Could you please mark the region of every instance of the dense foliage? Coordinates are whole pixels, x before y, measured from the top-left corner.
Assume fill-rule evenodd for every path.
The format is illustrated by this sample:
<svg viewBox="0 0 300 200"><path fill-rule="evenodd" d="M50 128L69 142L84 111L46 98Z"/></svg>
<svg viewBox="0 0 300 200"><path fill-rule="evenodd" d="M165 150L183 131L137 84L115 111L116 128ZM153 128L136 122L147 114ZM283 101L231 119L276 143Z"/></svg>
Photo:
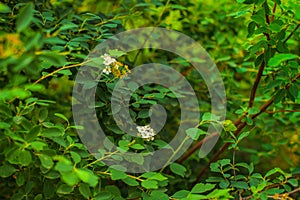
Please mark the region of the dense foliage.
<svg viewBox="0 0 300 200"><path fill-rule="evenodd" d="M6 0L0 4L0 156L0 199L149 199L196 199L295 199L300 197L299 177L300 169L300 144L299 140L300 108L300 70L299 66L300 8L298 0L249 0L225 1L199 0L191 1L149 0L98 1L92 0L54 0L32 1L22 0L10 1ZM97 45L123 31L147 26L157 26L182 32L200 43L210 54L222 75L227 95L227 116L225 121L219 121L210 114L211 107L205 82L190 63L172 53L154 49L146 49L126 53L113 49L107 53L116 58L117 66L111 66L111 72L103 75L98 85L93 82L84 82L85 89L97 87L95 102L98 120L111 142L120 147L115 151L105 152L99 149L97 159L89 152L76 131L84 128L74 124L71 107L73 86L78 69L86 64L88 55ZM126 159L134 163L143 164L143 157L121 158L119 152L147 152L165 148L177 131L181 112L177 99L170 89L154 84L143 86L133 93L130 102L130 116L141 126L149 124L150 106L160 104L165 107L168 115L166 124L160 133L148 141L128 135L118 128L113 119L110 99L114 85L139 64L156 62L171 65L189 80L198 98L201 112L198 126L187 131L187 135L194 141L186 153L175 162L158 171L141 173L126 173L120 166L108 167L102 161L106 159L119 160ZM223 128L221 137L211 153L204 158L199 158L198 151L202 144L208 125L213 123L221 124Z"/></svg>

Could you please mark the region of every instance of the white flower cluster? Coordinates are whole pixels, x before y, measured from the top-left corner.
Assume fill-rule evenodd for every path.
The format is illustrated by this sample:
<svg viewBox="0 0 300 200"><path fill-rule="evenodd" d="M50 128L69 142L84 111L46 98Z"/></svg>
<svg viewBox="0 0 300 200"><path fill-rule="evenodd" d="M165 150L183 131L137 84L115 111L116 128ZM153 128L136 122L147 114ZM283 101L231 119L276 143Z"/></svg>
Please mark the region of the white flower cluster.
<svg viewBox="0 0 300 200"><path fill-rule="evenodd" d="M144 126L137 126L136 128L138 131L139 132L138 135L139 136L144 139L148 141L153 141L154 139L155 134L156 136L156 132L149 126L151 125L148 125Z"/></svg>
<svg viewBox="0 0 300 200"><path fill-rule="evenodd" d="M112 71L111 72L111 67L110 65L114 64L116 61L116 59L111 57L109 54L106 53L100 57L104 59L103 65L104 64L106 66L104 70L103 69L103 73L107 74L107 75L111 73Z"/></svg>

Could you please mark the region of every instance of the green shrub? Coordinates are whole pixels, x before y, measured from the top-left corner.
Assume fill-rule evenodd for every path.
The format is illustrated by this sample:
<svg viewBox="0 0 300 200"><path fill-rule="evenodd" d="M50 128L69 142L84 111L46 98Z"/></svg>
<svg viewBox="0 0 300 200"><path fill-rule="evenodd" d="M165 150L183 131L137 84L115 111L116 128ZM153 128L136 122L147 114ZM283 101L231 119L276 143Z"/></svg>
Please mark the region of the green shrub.
<svg viewBox="0 0 300 200"><path fill-rule="evenodd" d="M100 2L89 0L72 2L67 0L57 1L20 1L0 2L0 67L0 195L1 199L182 199L290 199L299 197L299 132L300 114L299 110L300 96L299 45L300 8L298 0L254 0L220 1L136 1L104 1ZM107 152L98 149L97 159L89 152L76 131L85 128L74 124L71 107L72 89L77 71L90 60L85 60L90 52L99 44L118 33L143 26L158 26L176 30L182 32L198 41L210 54L222 75L227 95L227 121L211 121L211 108L208 90L202 77L198 75L190 64L170 53L154 49L149 49L124 53L113 49L107 53L118 58L119 68L112 67L112 73L103 77L97 86L96 104L98 120L111 142L118 146L118 150ZM166 125L160 134L148 140L132 137L117 128L112 115L110 98L115 84L139 64L154 62L172 65L189 80L197 95L201 112L199 125L187 131L188 137L195 141L185 154L175 162L158 171L141 173L128 173L105 165L102 161L106 159L121 160L120 152L150 152L156 149L163 149L172 139L179 125L180 111L179 104L171 90L157 85L147 85L135 91L131 100L130 115L142 127L149 123L149 109L151 105L161 104L165 106L168 116ZM208 124L222 124L223 130L221 139L207 157L200 159L198 155ZM127 158L134 163L144 163L143 157ZM94 83L86 82L85 87L95 87Z"/></svg>

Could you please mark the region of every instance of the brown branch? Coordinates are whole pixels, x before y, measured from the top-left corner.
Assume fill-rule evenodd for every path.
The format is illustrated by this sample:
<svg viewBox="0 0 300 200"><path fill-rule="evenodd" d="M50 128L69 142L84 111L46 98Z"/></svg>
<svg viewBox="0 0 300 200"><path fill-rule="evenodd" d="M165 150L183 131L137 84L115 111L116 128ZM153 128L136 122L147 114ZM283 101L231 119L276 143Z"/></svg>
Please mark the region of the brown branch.
<svg viewBox="0 0 300 200"><path fill-rule="evenodd" d="M274 8L273 6L272 14L271 21L274 21L276 9L277 7L277 3L274 3Z"/></svg>
<svg viewBox="0 0 300 200"><path fill-rule="evenodd" d="M296 193L300 191L300 188L297 188L295 189L290 192L282 194L283 195L287 194L289 196L292 194ZM244 197L243 196L242 200L248 200L253 198L253 197L251 194L250 196ZM273 198L274 200L274 196L268 196L268 198ZM285 195L284 197L286 197ZM279 197L280 199L280 196Z"/></svg>
<svg viewBox="0 0 300 200"><path fill-rule="evenodd" d="M295 28L283 42L284 43L285 43L290 39L300 26L300 24L298 24Z"/></svg>
<svg viewBox="0 0 300 200"><path fill-rule="evenodd" d="M289 192L288 191L288 195L290 195L300 191L300 188L296 188L298 189L294 189L293 191Z"/></svg>
<svg viewBox="0 0 300 200"><path fill-rule="evenodd" d="M259 68L259 70L256 77L254 84L251 91L249 102L248 108L249 108L253 107L254 101L258 87L260 81L262 76L265 65L265 63L263 60Z"/></svg>
<svg viewBox="0 0 300 200"><path fill-rule="evenodd" d="M189 157L199 148L203 145L202 144L209 140L218 135L218 133L213 133L213 134L207 137L206 137L202 140L198 142L193 146L191 146L193 147L179 159L178 158L177 163L181 163L183 162Z"/></svg>
<svg viewBox="0 0 300 200"><path fill-rule="evenodd" d="M300 112L300 110L277 110L273 111L264 111L269 114L279 113L283 113L288 112L289 113L296 112Z"/></svg>
<svg viewBox="0 0 300 200"><path fill-rule="evenodd" d="M46 75L41 77L41 78L37 80L32 84L36 84L45 79L59 72L59 71L75 67L81 66L91 61L86 61L81 63L76 64L68 65L70 66L65 66L54 71Z"/></svg>
<svg viewBox="0 0 300 200"><path fill-rule="evenodd" d="M265 15L267 24L270 24L270 19L268 14L266 13ZM268 6L268 4L267 0L265 2L265 6L269 7Z"/></svg>
<svg viewBox="0 0 300 200"><path fill-rule="evenodd" d="M197 184L200 179L206 172L209 168L211 163L216 161L221 154L227 149L230 144L230 142L229 144L228 142L224 144L214 155L207 164L201 171L197 176L195 181L192 183L191 188L196 184ZM234 135L238 135L246 125L246 122L242 122L244 123L241 123L237 130L234 133Z"/></svg>
<svg viewBox="0 0 300 200"><path fill-rule="evenodd" d="M191 187L193 187L200 179L203 176L210 166L211 163L217 160L220 155L227 149L230 144L230 143L227 142L215 153L208 163L204 168L198 175L196 179L192 184ZM260 115L264 112L265 112L268 107L274 102L274 97L272 97L272 98L260 107L260 111L256 114L249 116L253 119L254 119ZM234 133L235 136L238 136L243 129L247 124L246 122L241 122ZM298 79L300 78L300 74L297 74L291 81L291 82L284 87L287 89L289 89L290 85Z"/></svg>
<svg viewBox="0 0 300 200"><path fill-rule="evenodd" d="M265 66L264 61L263 61L260 67L257 75L256 78L254 85L251 91L251 97L250 95L249 106L247 107L251 108L253 105L255 96L258 86L260 80ZM204 141L199 141L181 158L180 158L178 162L181 163L185 160L191 155L198 149L202 146L203 142ZM242 120L247 114L248 113L244 113L242 116L237 119L234 123L235 126L239 126L240 125Z"/></svg>

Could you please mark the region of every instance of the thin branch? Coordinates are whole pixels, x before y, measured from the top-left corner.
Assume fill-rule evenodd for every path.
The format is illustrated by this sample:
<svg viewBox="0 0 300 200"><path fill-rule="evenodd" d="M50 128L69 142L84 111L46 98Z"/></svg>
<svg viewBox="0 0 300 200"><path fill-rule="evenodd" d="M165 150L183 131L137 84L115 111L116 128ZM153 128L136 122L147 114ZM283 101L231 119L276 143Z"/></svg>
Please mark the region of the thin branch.
<svg viewBox="0 0 300 200"><path fill-rule="evenodd" d="M295 28L284 41L283 43L285 43L290 39L300 26L300 22Z"/></svg>
<svg viewBox="0 0 300 200"><path fill-rule="evenodd" d="M296 188L298 189L294 189L293 191L289 192L288 191L288 195L290 195L300 191L300 188Z"/></svg>
<svg viewBox="0 0 300 200"><path fill-rule="evenodd" d="M191 187L193 187L200 179L203 176L210 166L211 163L217 160L220 155L227 149L230 144L230 143L227 142L215 153L208 163L204 168L198 175L195 181L193 182ZM272 97L272 98L260 107L260 111L256 114L250 116L252 119L253 120L264 112L265 112L268 107L274 102L274 97ZM238 136L247 124L246 122L241 122L238 126L236 131L234 133L235 136ZM289 89L290 85L298 79L300 78L300 74L297 74L291 81L291 82L284 87L287 89Z"/></svg>
<svg viewBox="0 0 300 200"><path fill-rule="evenodd" d="M271 21L274 21L276 9L277 7L277 3L274 3L274 8L273 6L272 14Z"/></svg>
<svg viewBox="0 0 300 200"><path fill-rule="evenodd" d="M194 146L191 146L193 147L179 159L178 158L177 163L181 163L183 162L189 157L199 148L203 145L202 144L208 141L214 137L218 135L218 133L214 133L210 135L211 136L206 137L202 140L197 142Z"/></svg>
<svg viewBox="0 0 300 200"><path fill-rule="evenodd" d="M80 63L71 65L65 66L54 71L44 76L43 76L32 84L36 84L45 79L55 74L56 73L60 72L59 71L75 67L81 66L91 61L87 61Z"/></svg>
<svg viewBox="0 0 300 200"><path fill-rule="evenodd" d="M165 5L164 8L160 14L158 19L153 28L150 34L151 35L155 29L156 26L158 26L162 19L162 17L166 10L170 2L170 0L168 0ZM134 61L133 59L132 65L134 66L137 60L137 59L146 43L148 40L148 38L147 38L142 45L135 56Z"/></svg>
<svg viewBox="0 0 300 200"><path fill-rule="evenodd" d="M270 24L270 19L268 14L266 12L266 16L265 14L267 24ZM265 6L269 7L268 6L268 4L267 0L265 2Z"/></svg>
<svg viewBox="0 0 300 200"><path fill-rule="evenodd" d="M269 114L280 113L285 113L285 112L289 113L296 112L300 112L300 110L277 110L273 111L264 111Z"/></svg>
<svg viewBox="0 0 300 200"><path fill-rule="evenodd" d="M295 189L290 192L282 194L281 196L284 195L288 194L286 195L290 196L292 194L296 193L300 191L300 188L297 188ZM249 200L253 198L252 194L251 196L243 197L242 200ZM274 196L268 196L268 198L274 198ZM286 197L287 196L284 196L284 200ZM280 195L279 198L281 199Z"/></svg>
<svg viewBox="0 0 300 200"><path fill-rule="evenodd" d="M251 91L249 102L248 108L249 108L253 107L254 101L258 87L260 81L264 70L265 64L265 63L263 60L259 68L259 70L256 77L254 84Z"/></svg>
<svg viewBox="0 0 300 200"><path fill-rule="evenodd" d="M206 172L209 168L211 163L216 161L221 154L227 149L230 144L231 143L225 143L214 155L206 165L197 176L195 181L191 184L191 188L196 184L197 184L200 179ZM234 133L236 135L238 135L246 125L246 122L243 122Z"/></svg>

